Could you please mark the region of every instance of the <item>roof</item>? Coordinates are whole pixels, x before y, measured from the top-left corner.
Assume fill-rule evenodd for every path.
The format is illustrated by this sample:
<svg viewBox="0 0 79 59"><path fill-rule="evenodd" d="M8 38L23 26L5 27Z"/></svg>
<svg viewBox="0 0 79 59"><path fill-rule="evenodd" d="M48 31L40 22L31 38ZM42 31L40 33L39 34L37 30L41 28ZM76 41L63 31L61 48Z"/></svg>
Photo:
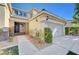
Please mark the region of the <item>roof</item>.
<svg viewBox="0 0 79 59"><path fill-rule="evenodd" d="M12 9L14 9L25 12L27 11L19 8L12 7Z"/></svg>
<svg viewBox="0 0 79 59"><path fill-rule="evenodd" d="M35 16L28 20L30 21L34 20L33 19L45 14L49 16L54 17L58 19L57 21L60 21L66 24L67 21L63 18L57 16L46 11L42 11L40 12Z"/></svg>
<svg viewBox="0 0 79 59"><path fill-rule="evenodd" d="M38 13L41 11L35 8L31 8L33 9L27 12L30 14L32 14L34 10Z"/></svg>
<svg viewBox="0 0 79 59"><path fill-rule="evenodd" d="M45 15L43 14L50 16L51 18L54 17L58 20L56 21L58 21L62 22L66 24L67 21L63 18L54 14L50 13L47 11L43 10L41 11L35 8L32 9L32 10L27 13L32 13L33 11L34 10L38 12L38 14L37 15L32 17L32 18L29 19L29 21L31 21L35 18L39 17L41 15ZM22 9L14 8L20 10ZM21 10L25 12L27 11ZM9 4L9 6L10 6L10 5ZM11 11L11 8L10 9Z"/></svg>

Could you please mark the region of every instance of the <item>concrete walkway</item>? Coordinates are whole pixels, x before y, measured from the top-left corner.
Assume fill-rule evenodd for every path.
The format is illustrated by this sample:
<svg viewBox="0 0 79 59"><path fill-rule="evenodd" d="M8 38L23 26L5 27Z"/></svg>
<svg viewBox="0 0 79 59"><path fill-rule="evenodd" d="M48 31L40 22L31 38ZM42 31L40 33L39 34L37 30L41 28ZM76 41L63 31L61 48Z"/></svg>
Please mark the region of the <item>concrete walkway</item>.
<svg viewBox="0 0 79 59"><path fill-rule="evenodd" d="M66 55L70 50L74 52L75 53L79 54L79 46L78 48L79 42L79 37L73 36L66 36L55 38L53 40L53 44L50 46L44 48L40 50L33 45L26 37L27 36L24 35L20 36L15 37L18 39L19 53L21 55Z"/></svg>
<svg viewBox="0 0 79 59"><path fill-rule="evenodd" d="M27 36L22 35L24 36L17 36L19 49L19 54L22 55L31 55L39 51L38 50L30 41L29 43L29 40L25 37Z"/></svg>

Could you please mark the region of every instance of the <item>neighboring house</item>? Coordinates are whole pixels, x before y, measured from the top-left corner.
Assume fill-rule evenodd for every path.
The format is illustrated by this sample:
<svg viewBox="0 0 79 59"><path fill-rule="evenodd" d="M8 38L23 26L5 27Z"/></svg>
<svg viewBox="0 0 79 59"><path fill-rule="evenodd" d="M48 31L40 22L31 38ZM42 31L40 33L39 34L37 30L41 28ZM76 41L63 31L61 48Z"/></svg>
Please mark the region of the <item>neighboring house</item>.
<svg viewBox="0 0 79 59"><path fill-rule="evenodd" d="M79 22L78 22L74 20L70 21L67 21L67 24L65 26L66 35L72 35L79 36Z"/></svg>
<svg viewBox="0 0 79 59"><path fill-rule="evenodd" d="M44 27L48 27L51 28L53 37L64 36L65 34L65 26L67 22L68 21L66 21L62 18L53 14L52 14L45 10L38 10L34 8L30 11L28 12L27 12L23 10L11 7L11 5L9 4L3 4L5 5L0 4L0 10L1 8L0 13L0 28L2 28L7 27L9 32L9 35L12 35L10 36L15 35L24 34L28 34L32 36L34 36L36 32L37 31L42 30L43 32Z"/></svg>

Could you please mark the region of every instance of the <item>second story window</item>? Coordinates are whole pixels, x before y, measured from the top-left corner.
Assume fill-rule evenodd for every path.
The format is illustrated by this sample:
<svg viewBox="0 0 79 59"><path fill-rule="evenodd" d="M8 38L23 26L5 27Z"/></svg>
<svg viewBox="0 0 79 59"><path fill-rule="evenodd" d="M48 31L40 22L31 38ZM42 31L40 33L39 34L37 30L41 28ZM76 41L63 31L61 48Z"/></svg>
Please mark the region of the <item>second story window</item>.
<svg viewBox="0 0 79 59"><path fill-rule="evenodd" d="M18 15L18 11L14 9L14 14L17 15Z"/></svg>
<svg viewBox="0 0 79 59"><path fill-rule="evenodd" d="M22 12L20 11L18 11L18 15L21 16L22 16Z"/></svg>
<svg viewBox="0 0 79 59"><path fill-rule="evenodd" d="M25 17L29 18L30 16L31 15L21 10L15 9L13 9L14 15L16 16Z"/></svg>
<svg viewBox="0 0 79 59"><path fill-rule="evenodd" d="M24 17L26 17L26 13L24 13Z"/></svg>

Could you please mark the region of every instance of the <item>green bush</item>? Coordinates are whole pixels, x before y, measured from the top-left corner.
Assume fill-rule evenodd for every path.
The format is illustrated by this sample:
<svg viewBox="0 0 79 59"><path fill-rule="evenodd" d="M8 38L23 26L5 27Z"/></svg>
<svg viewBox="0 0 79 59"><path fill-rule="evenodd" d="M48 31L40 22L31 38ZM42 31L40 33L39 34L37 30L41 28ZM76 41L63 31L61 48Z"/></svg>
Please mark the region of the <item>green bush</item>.
<svg viewBox="0 0 79 59"><path fill-rule="evenodd" d="M0 36L3 32L2 29L0 29Z"/></svg>
<svg viewBox="0 0 79 59"><path fill-rule="evenodd" d="M68 35L69 31L69 27L65 27L65 35Z"/></svg>
<svg viewBox="0 0 79 59"><path fill-rule="evenodd" d="M11 48L4 49L2 54L7 55L19 55L19 53L18 46L13 46L15 47L9 47Z"/></svg>
<svg viewBox="0 0 79 59"><path fill-rule="evenodd" d="M79 27L66 27L65 29L65 33L66 35L70 34L74 34L75 33L76 34L79 28Z"/></svg>
<svg viewBox="0 0 79 59"><path fill-rule="evenodd" d="M70 30L74 32L78 30L78 27L71 27Z"/></svg>
<svg viewBox="0 0 79 59"><path fill-rule="evenodd" d="M45 29L44 27L44 38L46 43L52 43L52 30L51 29L46 27Z"/></svg>

